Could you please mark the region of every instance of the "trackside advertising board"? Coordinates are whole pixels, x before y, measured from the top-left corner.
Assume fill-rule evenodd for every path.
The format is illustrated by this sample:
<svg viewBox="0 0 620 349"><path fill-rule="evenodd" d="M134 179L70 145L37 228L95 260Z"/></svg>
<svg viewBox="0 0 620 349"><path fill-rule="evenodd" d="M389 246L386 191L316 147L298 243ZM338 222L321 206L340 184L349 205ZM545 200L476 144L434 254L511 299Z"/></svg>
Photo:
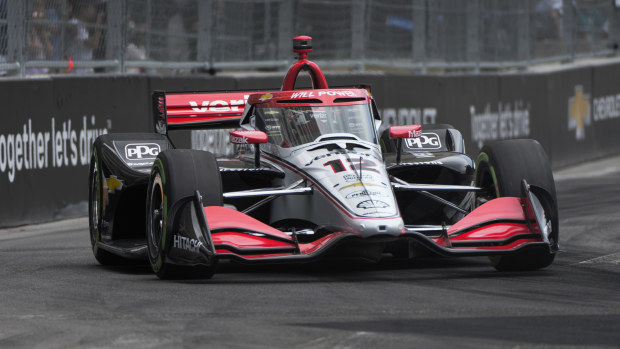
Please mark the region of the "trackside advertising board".
<svg viewBox="0 0 620 349"><path fill-rule="evenodd" d="M264 89L278 89L285 74L270 73L243 77L229 76L156 77L152 76L118 76L60 77L20 80L0 79L2 114L0 129L0 227L19 225L85 215L87 210L89 160L92 141L100 134L115 132L153 132L151 91L219 91ZM466 152L474 158L485 141L518 138L535 138L543 145L554 168L564 167L588 160L620 153L617 133L620 128L620 62L604 65L566 69L546 73L433 75L398 74L392 73L326 74L328 84L333 87L369 84L383 119L382 130L391 125L440 123L452 125L461 131L466 142ZM174 131L171 136L178 147L210 150L216 154L231 156L233 150L226 129ZM202 108L209 101L195 100L195 108ZM297 87L309 87L309 82L301 79Z"/></svg>
<svg viewBox="0 0 620 349"><path fill-rule="evenodd" d="M149 127L144 111L149 109L147 100L134 98L148 87L145 78L56 78L52 79L34 79L0 82L0 94L4 103L2 121L0 125L0 192L2 196L0 203L0 226L9 226L82 215L86 212L87 188L91 146L97 136L111 132L144 130Z"/></svg>

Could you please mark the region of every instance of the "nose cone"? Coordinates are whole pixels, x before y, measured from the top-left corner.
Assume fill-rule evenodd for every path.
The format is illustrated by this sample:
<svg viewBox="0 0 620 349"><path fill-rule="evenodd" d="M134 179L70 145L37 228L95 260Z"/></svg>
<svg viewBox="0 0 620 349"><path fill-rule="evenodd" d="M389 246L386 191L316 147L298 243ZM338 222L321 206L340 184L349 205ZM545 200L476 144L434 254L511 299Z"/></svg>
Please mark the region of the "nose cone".
<svg viewBox="0 0 620 349"><path fill-rule="evenodd" d="M397 236L401 234L404 228L404 224L399 212L395 198L383 166L371 167L372 161L366 160L366 165L362 165L362 171L359 170L359 159L354 167L355 170L335 172L331 165L313 168L314 173L322 178L317 178L322 187L331 188L329 193L347 212L347 218L350 228L358 233L363 237L368 237L376 235L388 235ZM344 163L345 159L336 159L336 164Z"/></svg>
<svg viewBox="0 0 620 349"><path fill-rule="evenodd" d="M333 151L321 150L311 152L312 158L304 158L308 160L302 165L304 170L324 188L328 195L340 205L353 217L366 218L390 218L399 217L399 212L386 170L380 158L371 150L367 151L361 150L339 150Z"/></svg>
<svg viewBox="0 0 620 349"><path fill-rule="evenodd" d="M334 188L333 195L346 205L349 210L357 216L369 218L384 218L397 216L398 212L394 196L387 180L376 174L363 175L356 174L349 176L344 175L340 176L331 176L323 180Z"/></svg>

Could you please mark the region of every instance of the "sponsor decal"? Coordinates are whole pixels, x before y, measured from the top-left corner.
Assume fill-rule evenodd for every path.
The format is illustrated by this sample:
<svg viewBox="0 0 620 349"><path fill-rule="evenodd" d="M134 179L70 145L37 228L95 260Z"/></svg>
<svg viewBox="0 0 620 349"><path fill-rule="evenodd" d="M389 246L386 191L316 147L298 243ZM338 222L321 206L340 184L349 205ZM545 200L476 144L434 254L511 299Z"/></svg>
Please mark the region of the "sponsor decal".
<svg viewBox="0 0 620 349"><path fill-rule="evenodd" d="M38 130L31 119L27 119L22 129L14 133L0 133L0 173L6 173L9 183L13 183L19 172L53 168L87 166L90 160L92 144L99 135L107 134L111 128L111 120L107 119L107 127L97 127L96 117L92 115L91 117L82 116L82 122L74 122L70 119L61 122L51 117L49 127L45 130Z"/></svg>
<svg viewBox="0 0 620 349"><path fill-rule="evenodd" d="M355 93L352 91L321 91L317 92L313 91L302 91L298 92L292 93L290 99L294 99L325 96L331 96L352 97L356 97Z"/></svg>
<svg viewBox="0 0 620 349"><path fill-rule="evenodd" d="M417 138L409 138L405 139L405 143L407 148L416 150L419 149L439 149L442 147L440 137L435 133L423 133Z"/></svg>
<svg viewBox="0 0 620 349"><path fill-rule="evenodd" d="M309 91L305 91L301 92L291 93L291 99L305 98L312 97L316 97L315 93L313 91L307 92Z"/></svg>
<svg viewBox="0 0 620 349"><path fill-rule="evenodd" d="M400 125L423 124L432 124L437 123L437 108L384 108L381 114L383 119L389 126Z"/></svg>
<svg viewBox="0 0 620 349"><path fill-rule="evenodd" d="M137 143L133 144L127 144L125 147L125 156L127 160L144 160L155 159L161 150L159 144L155 143Z"/></svg>
<svg viewBox="0 0 620 349"><path fill-rule="evenodd" d="M349 171L369 171L379 173L381 172L377 169L377 165L374 161L367 159L360 158L358 159L353 159L347 158L348 168L345 165L341 159L337 159L326 162L323 165L324 167L329 166L334 173Z"/></svg>
<svg viewBox="0 0 620 349"><path fill-rule="evenodd" d="M409 139L413 138L417 138L421 136L422 134L420 130L414 130L412 131L408 131L408 137Z"/></svg>
<svg viewBox="0 0 620 349"><path fill-rule="evenodd" d="M153 163L152 161L150 162L131 162L125 163L130 167L151 167Z"/></svg>
<svg viewBox="0 0 620 349"><path fill-rule="evenodd" d="M345 182L351 182L366 181L370 181L374 180L372 174L363 173L360 179L359 174L344 174L342 177Z"/></svg>
<svg viewBox="0 0 620 349"><path fill-rule="evenodd" d="M349 199L354 199L366 196L386 196L384 192L375 190L364 190L360 191L357 191L349 194L344 198Z"/></svg>
<svg viewBox="0 0 620 349"><path fill-rule="evenodd" d="M248 144L248 138L243 136L240 137L236 136L230 135L230 142L234 144Z"/></svg>
<svg viewBox="0 0 620 349"><path fill-rule="evenodd" d="M320 96L326 95L328 96L332 96L351 97L355 97L355 93L352 91L319 91L318 94Z"/></svg>
<svg viewBox="0 0 620 349"><path fill-rule="evenodd" d="M601 97L591 97L591 95L584 92L582 85L576 85L574 89L574 95L568 99L568 130L575 130L575 140L583 140L586 136L585 131L586 127L591 125L595 122L607 121L620 118L620 94L600 96Z"/></svg>
<svg viewBox="0 0 620 349"><path fill-rule="evenodd" d="M403 166L428 165L443 165L443 162L441 161L422 161L424 162L408 163L400 163L399 165Z"/></svg>
<svg viewBox="0 0 620 349"><path fill-rule="evenodd" d="M482 112L477 112L476 107L472 105L470 109L472 139L478 142L478 147L481 149L485 141L503 139L508 139L526 137L530 136L530 105L520 100L517 100L512 103L507 103L499 102L497 106L497 111L492 110L490 102L486 104Z"/></svg>
<svg viewBox="0 0 620 349"><path fill-rule="evenodd" d="M364 187L372 186L379 187L385 187L387 186L383 183L379 184L363 182L358 182L349 185L343 186L343 187L339 189L341 191L348 188L361 186Z"/></svg>
<svg viewBox="0 0 620 349"><path fill-rule="evenodd" d="M416 152L411 154L416 158L422 159L429 158L433 158L436 156L432 153L428 152Z"/></svg>
<svg viewBox="0 0 620 349"><path fill-rule="evenodd" d="M378 200L366 200L357 204L357 208L368 209L388 208L390 205L382 201Z"/></svg>
<svg viewBox="0 0 620 349"><path fill-rule="evenodd" d="M570 97L568 101L568 130L575 130L575 134L576 140L581 140L585 139L585 126L591 125L590 104L590 95L583 92L583 88L580 84L575 87L575 92L574 96Z"/></svg>
<svg viewBox="0 0 620 349"><path fill-rule="evenodd" d="M117 176L113 175L109 178L105 178L105 185L104 189L109 193L113 193L117 190L121 190L123 186L123 181L118 179Z"/></svg>
<svg viewBox="0 0 620 349"><path fill-rule="evenodd" d="M230 101L218 100L210 101L206 100L201 102L201 106L200 108L198 102L194 101L188 101L194 112L201 113L205 113L209 111L214 112L240 112L239 106L244 106L249 96L250 95L244 95L244 99L240 100L228 100Z"/></svg>
<svg viewBox="0 0 620 349"><path fill-rule="evenodd" d="M267 93L265 94L261 96L260 96L259 100L262 102L263 102L272 98L273 98L273 94L269 93Z"/></svg>
<svg viewBox="0 0 620 349"><path fill-rule="evenodd" d="M368 153L363 153L356 151L350 151L342 149L342 150L335 151L317 156L303 166L310 166L313 162L321 159L339 155L347 155L345 154L353 155L357 155L361 157L374 157L372 154ZM360 159L356 159L357 162Z"/></svg>
<svg viewBox="0 0 620 349"><path fill-rule="evenodd" d="M609 95L596 98L593 99L593 121L597 122L612 119L620 118L620 93L615 95Z"/></svg>
<svg viewBox="0 0 620 349"><path fill-rule="evenodd" d="M202 244L199 240L193 239L178 235L173 235L173 247L179 249L195 253L198 253L200 248Z"/></svg>

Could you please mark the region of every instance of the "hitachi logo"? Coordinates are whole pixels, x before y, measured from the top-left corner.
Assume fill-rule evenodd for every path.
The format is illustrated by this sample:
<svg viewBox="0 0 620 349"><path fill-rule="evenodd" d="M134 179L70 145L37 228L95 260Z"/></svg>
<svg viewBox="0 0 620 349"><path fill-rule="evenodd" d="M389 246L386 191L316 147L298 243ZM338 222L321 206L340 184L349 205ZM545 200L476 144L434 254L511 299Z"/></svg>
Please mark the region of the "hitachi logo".
<svg viewBox="0 0 620 349"><path fill-rule="evenodd" d="M203 246L201 242L195 239L191 239L186 237L177 235L173 235L173 247L195 253L198 253L201 246Z"/></svg>
<svg viewBox="0 0 620 349"><path fill-rule="evenodd" d="M189 101L190 106L192 106L193 111L200 113L211 112L240 112L239 106L244 106L248 99L249 95L244 95L244 100L234 100L226 101L222 100L206 101L202 101L200 108L198 102L194 101Z"/></svg>

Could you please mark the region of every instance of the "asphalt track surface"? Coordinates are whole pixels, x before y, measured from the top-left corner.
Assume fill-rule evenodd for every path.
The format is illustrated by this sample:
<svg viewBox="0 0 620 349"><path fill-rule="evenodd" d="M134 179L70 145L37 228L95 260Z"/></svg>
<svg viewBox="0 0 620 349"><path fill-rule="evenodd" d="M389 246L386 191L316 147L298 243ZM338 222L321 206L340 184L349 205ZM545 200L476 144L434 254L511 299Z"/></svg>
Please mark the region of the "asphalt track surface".
<svg viewBox="0 0 620 349"><path fill-rule="evenodd" d="M489 348L620 347L620 157L556 172L561 220L561 253L549 269L524 273L501 273L494 270L485 258L449 259L429 258L406 264L387 261L377 265L362 264L262 267L223 265L213 279L205 281L160 281L143 265L112 268L98 265L91 253L86 218L0 231L0 348L378 348Z"/></svg>

